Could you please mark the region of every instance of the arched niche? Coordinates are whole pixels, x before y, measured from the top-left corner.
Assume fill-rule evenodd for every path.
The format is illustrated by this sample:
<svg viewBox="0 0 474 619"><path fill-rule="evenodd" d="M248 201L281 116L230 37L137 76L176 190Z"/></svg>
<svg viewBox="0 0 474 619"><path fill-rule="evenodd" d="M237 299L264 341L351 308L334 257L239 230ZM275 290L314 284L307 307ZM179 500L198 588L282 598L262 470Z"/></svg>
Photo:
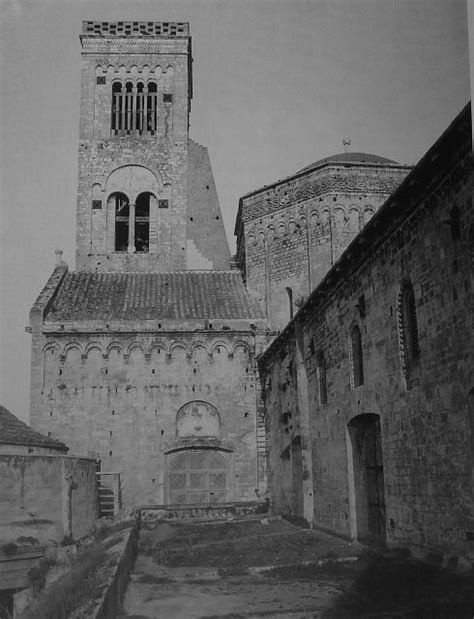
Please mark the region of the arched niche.
<svg viewBox="0 0 474 619"><path fill-rule="evenodd" d="M197 400L185 404L178 412L176 418L176 439L205 438L211 438L220 439L220 417L216 408L207 402Z"/></svg>
<svg viewBox="0 0 474 619"><path fill-rule="evenodd" d="M133 205L140 194L145 192L153 194L156 198L160 193L162 184L155 174L149 169L143 166L137 165L127 165L115 169L109 176L106 183L106 194L109 195L116 192L126 194Z"/></svg>

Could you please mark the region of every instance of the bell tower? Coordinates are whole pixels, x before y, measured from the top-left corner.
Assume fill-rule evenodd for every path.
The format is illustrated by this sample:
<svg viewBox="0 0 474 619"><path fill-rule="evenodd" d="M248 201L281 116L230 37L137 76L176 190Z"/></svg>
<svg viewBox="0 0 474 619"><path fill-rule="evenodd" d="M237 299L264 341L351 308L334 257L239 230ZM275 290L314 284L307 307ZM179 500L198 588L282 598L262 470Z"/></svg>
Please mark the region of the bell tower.
<svg viewBox="0 0 474 619"><path fill-rule="evenodd" d="M108 22L84 21L80 38L82 50L76 257L77 271L120 272L155 272L187 269L187 256L189 118L192 95L192 72L191 41L188 22Z"/></svg>

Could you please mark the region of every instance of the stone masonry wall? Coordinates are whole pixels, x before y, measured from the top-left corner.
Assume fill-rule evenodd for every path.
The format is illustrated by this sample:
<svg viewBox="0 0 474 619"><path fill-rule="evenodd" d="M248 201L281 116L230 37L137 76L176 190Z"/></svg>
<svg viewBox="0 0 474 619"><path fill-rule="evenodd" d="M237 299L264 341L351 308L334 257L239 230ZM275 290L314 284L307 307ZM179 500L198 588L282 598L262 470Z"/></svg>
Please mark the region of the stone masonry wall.
<svg viewBox="0 0 474 619"><path fill-rule="evenodd" d="M207 148L190 140L189 147L188 186L187 209L187 269L194 269L204 268L218 270L229 270L230 254L210 160Z"/></svg>
<svg viewBox="0 0 474 619"><path fill-rule="evenodd" d="M228 499L242 501L255 499L255 489L259 487L257 467L261 474L265 472L265 446L262 440L262 417L257 418L257 390L254 365L255 339L251 334L234 332L192 334L186 333L135 334L130 333L90 334L86 333L38 335L37 349L41 351L33 378L38 389L32 399L31 422L35 429L62 439L77 453L99 455L103 471L120 471L123 475L124 501L126 505L167 503L166 478L167 454L177 448L177 413L186 403L202 400L217 409L220 419L219 443L198 441L197 446L216 446L224 450L228 468ZM266 484L260 479L260 488Z"/></svg>
<svg viewBox="0 0 474 619"><path fill-rule="evenodd" d="M347 536L355 536L355 503L351 496L348 423L360 414L372 414L380 416L385 490L386 538L390 546L408 546L415 550L474 559L473 453L474 449L472 292L473 288L474 214L472 199L474 179L469 153L436 185L407 217L349 277L332 286L318 302L308 304L294 322L302 325L311 429L301 439L312 447L306 463L312 473L314 497L304 497L314 502L313 524ZM291 368L296 363L294 329L291 324L261 360L265 378L266 412L270 416L271 436L270 482L274 510L296 514L292 498L296 492L289 446L293 436L299 432L298 385ZM401 282L409 278L414 288L419 337L420 359L414 380L407 384L402 368L397 308ZM349 331L355 323L361 328L364 380L361 386L351 386L351 360L349 352ZM327 386L327 403L322 402L318 384L317 353L324 354ZM455 205L459 210L459 227L453 221Z"/></svg>
<svg viewBox="0 0 474 619"><path fill-rule="evenodd" d="M96 463L94 459L80 458L63 455L11 455L0 455L0 540L13 541L21 537L33 537L44 543L61 542L68 533L68 513L70 513L72 535L76 540L90 533L98 516L98 500L96 476ZM68 491L71 498L71 511L68 512ZM69 490L72 481L74 486Z"/></svg>
<svg viewBox="0 0 474 619"><path fill-rule="evenodd" d="M389 195L388 191L404 178L407 168L390 170L337 168L320 170L297 179L283 181L276 190L263 190L258 195L242 198L242 233L238 239L238 253L248 287L257 294L263 307L267 309L272 327L281 329L290 319L290 303L287 289L291 289L293 312L316 286L350 243Z"/></svg>
<svg viewBox="0 0 474 619"><path fill-rule="evenodd" d="M81 103L77 216L76 269L107 271L166 271L186 268L186 217L188 154L189 70L187 40L165 41L138 42L136 50L129 47L126 41L116 42L114 48L103 47L99 49L84 47L82 63ZM108 183L111 173L125 166L142 167L154 177L153 187L144 186L142 191L152 191L155 198L150 215L150 252L145 254L138 253L116 252L113 245L114 223L113 210L107 208L107 201L111 192ZM111 135L112 85L115 80L147 81L151 79L157 84L157 128L154 135ZM158 200L168 200L168 208L158 208ZM164 94L172 95L172 101L164 101ZM153 44L157 50L149 48Z"/></svg>

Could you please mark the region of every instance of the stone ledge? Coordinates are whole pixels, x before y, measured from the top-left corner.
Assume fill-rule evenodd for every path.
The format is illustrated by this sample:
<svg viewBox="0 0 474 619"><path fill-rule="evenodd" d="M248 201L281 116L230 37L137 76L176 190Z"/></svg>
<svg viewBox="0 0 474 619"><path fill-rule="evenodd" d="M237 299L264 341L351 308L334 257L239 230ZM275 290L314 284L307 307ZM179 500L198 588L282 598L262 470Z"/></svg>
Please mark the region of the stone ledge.
<svg viewBox="0 0 474 619"><path fill-rule="evenodd" d="M174 505L143 506L138 508L143 522L159 520L226 520L258 513L263 514L267 513L267 504L263 501L250 501L246 502L233 502L216 504Z"/></svg>
<svg viewBox="0 0 474 619"><path fill-rule="evenodd" d="M129 579L131 568L135 560L138 542L139 520L128 529L123 530L104 539L102 543L107 547L108 559L102 573L105 583L100 597L89 604L84 605L77 609L71 614L70 619L111 619L119 616L120 607Z"/></svg>

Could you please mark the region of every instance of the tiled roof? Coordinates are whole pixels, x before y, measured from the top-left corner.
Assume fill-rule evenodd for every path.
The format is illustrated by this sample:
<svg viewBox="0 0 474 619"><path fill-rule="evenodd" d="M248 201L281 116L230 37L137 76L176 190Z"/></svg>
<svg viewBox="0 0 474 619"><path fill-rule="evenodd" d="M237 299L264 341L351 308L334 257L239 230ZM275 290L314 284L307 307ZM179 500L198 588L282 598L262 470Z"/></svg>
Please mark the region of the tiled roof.
<svg viewBox="0 0 474 619"><path fill-rule="evenodd" d="M136 274L73 272L67 273L61 283L57 293L45 319L51 321L103 320L192 319L264 319L262 311L257 303L245 289L240 273L236 271L176 271L178 272Z"/></svg>
<svg viewBox="0 0 474 619"><path fill-rule="evenodd" d="M35 431L26 424L20 420L4 407L0 405L0 444L31 446L43 447L65 452L69 449L65 444L57 440L45 436Z"/></svg>

